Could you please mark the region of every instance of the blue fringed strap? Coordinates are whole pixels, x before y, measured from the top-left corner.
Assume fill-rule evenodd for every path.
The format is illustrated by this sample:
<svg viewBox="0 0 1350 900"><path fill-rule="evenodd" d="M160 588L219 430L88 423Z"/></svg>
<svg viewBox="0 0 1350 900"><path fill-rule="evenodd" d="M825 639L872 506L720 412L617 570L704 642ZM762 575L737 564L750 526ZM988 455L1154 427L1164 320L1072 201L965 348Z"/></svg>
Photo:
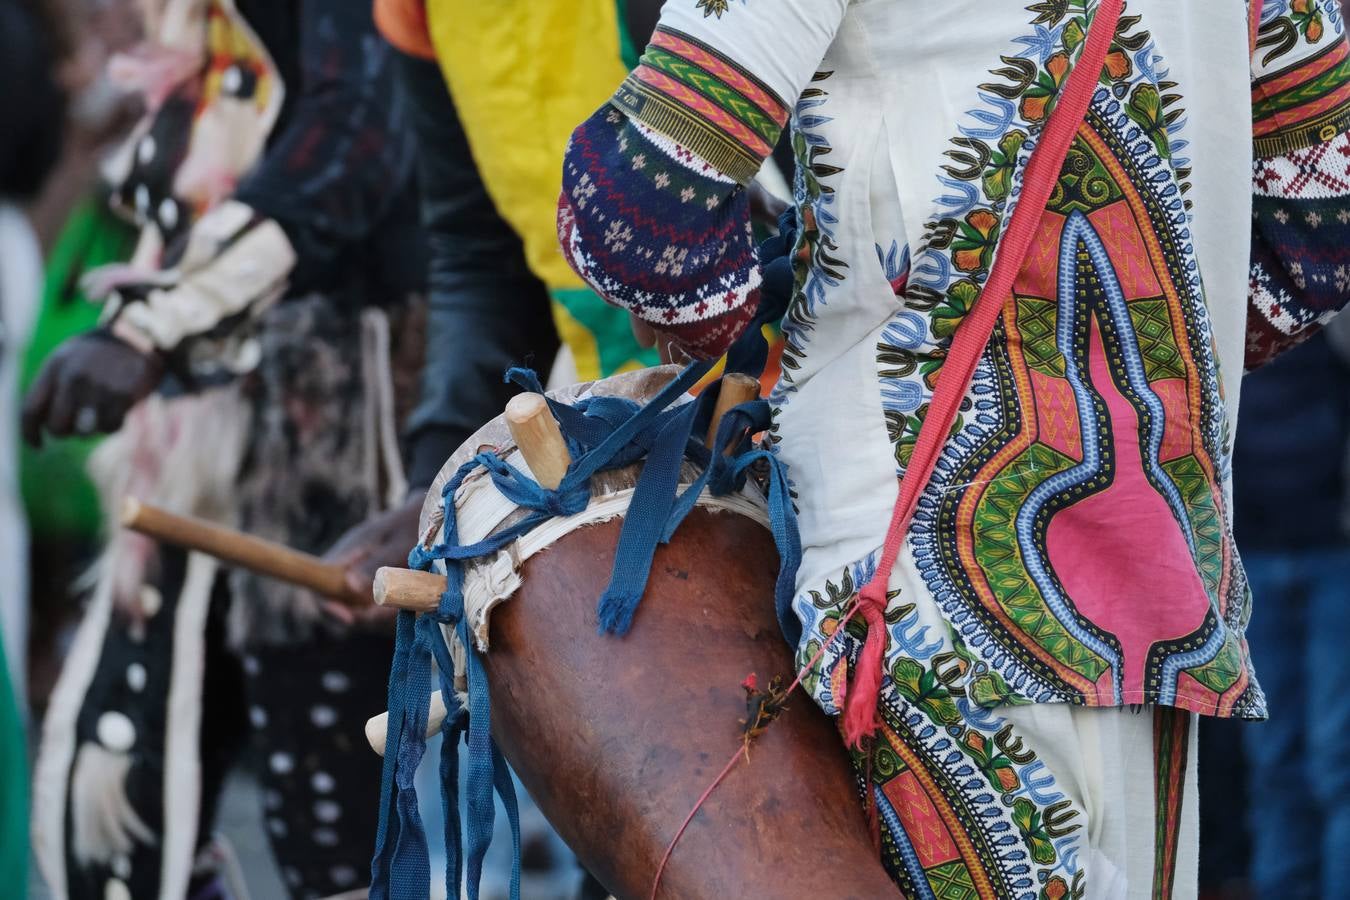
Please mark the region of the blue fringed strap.
<svg viewBox="0 0 1350 900"><path fill-rule="evenodd" d="M550 518L580 514L590 502L590 479L595 473L643 462L620 536L610 583L597 607L602 630L621 635L629 629L647 582L656 545L669 541L705 489L720 496L741 489L751 468L761 466L769 481L769 518L781 561L775 601L785 636L801 630L790 610L800 549L786 476L781 462L770 452L747 447L745 435L769 427L768 403L757 401L739 406L725 415L712 451L693 436L711 416L712 390L691 404L676 404L711 367L706 363L688 367L645 406L615 397L591 397L572 406L549 401L574 460L556 491L546 489L492 453L481 453L460 467L442 489L444 524L440 542L429 548L417 547L410 553L409 566L425 571L443 563L448 586L435 613L418 617L409 612L399 612L393 670L389 687L389 716L380 813L370 891L373 900L423 900L429 894L430 876L425 832L417 810L414 776L424 753L432 660L448 709L440 764L447 858L446 885L450 896L459 895L461 877L468 900L478 900L483 862L494 827L496 792L507 812L515 847L510 897L519 900L519 823L511 777L501 752L492 739L486 674L463 609L463 563L498 551ZM454 497L468 474L486 469L498 491L529 514L518 522L472 545L460 544ZM453 687L453 666L441 626L454 627L467 655L468 707L461 706ZM763 340L757 324L728 360L728 372L763 366ZM679 495L680 468L686 455L705 465L703 475ZM458 744L467 741L465 816L461 822L458 801ZM506 378L528 390L543 392L535 373L513 368Z"/></svg>

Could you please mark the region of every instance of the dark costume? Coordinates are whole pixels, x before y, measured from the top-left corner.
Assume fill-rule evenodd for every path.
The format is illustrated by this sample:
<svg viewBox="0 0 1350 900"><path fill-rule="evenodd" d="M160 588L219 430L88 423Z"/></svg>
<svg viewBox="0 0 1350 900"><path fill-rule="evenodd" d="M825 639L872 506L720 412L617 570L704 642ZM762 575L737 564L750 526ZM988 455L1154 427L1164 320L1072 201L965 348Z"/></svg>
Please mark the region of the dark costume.
<svg viewBox="0 0 1350 900"><path fill-rule="evenodd" d="M114 163L115 202L144 229L132 268L101 276L115 292L102 338L168 359L169 376L159 394L139 404L93 462L111 510L128 494L236 526L309 552L322 552L351 525L404 496L395 407L395 361L420 359L400 346L424 265L412 183L413 145L394 83L390 50L376 36L367 2L169 0L147 14L152 43L113 68L145 94L150 114ZM284 878L295 897L324 896L361 887L376 803L379 767L362 751L361 724L381 703L391 644L386 635L336 625L314 595L241 572L227 573L209 558L115 532L45 726L34 816L39 860L56 895L75 897L212 897L218 853L208 840L219 788L251 721L261 746L267 829Z"/></svg>
<svg viewBox="0 0 1350 900"><path fill-rule="evenodd" d="M40 292L40 254L38 243L18 203L29 199L43 184L59 153L66 100L54 78L56 55L48 36L26 4L11 0L0 0L0 83L19 88L6 100L4 128L0 133L0 559L6 561L0 567L0 884L24 884L27 877L27 833L24 820L28 778L23 709L24 705L29 584L25 558L28 553L28 526L20 498L14 413L23 349L31 334Z"/></svg>

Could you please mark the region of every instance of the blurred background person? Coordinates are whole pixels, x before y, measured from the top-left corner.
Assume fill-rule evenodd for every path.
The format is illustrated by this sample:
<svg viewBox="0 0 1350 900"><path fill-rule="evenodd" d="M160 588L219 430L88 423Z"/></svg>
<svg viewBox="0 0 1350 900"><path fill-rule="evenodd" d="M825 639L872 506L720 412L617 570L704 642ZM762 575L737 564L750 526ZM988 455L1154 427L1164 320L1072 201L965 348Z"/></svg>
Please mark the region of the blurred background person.
<svg viewBox="0 0 1350 900"><path fill-rule="evenodd" d="M501 379L507 366L527 363L554 385L593 380L661 361L649 337L633 335L628 316L606 303L571 270L557 244L555 212L561 176L557 164L571 134L570 115L602 102L612 81L634 66L658 19L662 0L512 3L471 11L442 0L375 0L375 15L380 31L399 53L399 68L420 150L419 181L429 254L427 341L419 403L408 425L410 495L405 504L349 532L329 555L348 564L353 588L365 594L379 566L401 566L418 538L416 524L424 493L447 458L484 423L498 415L515 390ZM759 226L774 223L790 192L791 154L785 139L752 188L752 203ZM514 102L528 105L531 115L502 115ZM576 63L560 70L559 59Z"/></svg>
<svg viewBox="0 0 1350 900"><path fill-rule="evenodd" d="M5 0L0 6L0 74L9 89L0 124L0 559L14 563L27 558L27 529L17 491L18 368L34 322L41 292L41 251L25 207L38 194L61 150L66 95L57 70L68 48L59 11L49 5L23 0ZM4 636L3 649L10 663L6 668L15 689L22 692L25 678L28 590L25 566L9 563L0 568L0 631Z"/></svg>
<svg viewBox="0 0 1350 900"><path fill-rule="evenodd" d="M368 594L375 571L382 566L403 566L418 537L417 520L425 492L448 457L484 423L497 416L516 389L502 381L509 365L529 364L555 385L595 379L658 362L658 352L632 335L627 315L604 302L573 273L558 249L554 217L561 175L558 167L573 121L605 98L613 81L633 66L659 15L660 0L512 3L472 10L442 0L376 0L374 13L381 32L399 52L399 68L419 146L419 178L429 255L427 342L419 405L409 421L409 496L404 504L351 530L329 555L348 566L353 591ZM527 801L523 809L525 896L565 896L577 878L570 854ZM484 885L485 896L506 896L509 861L506 839L496 841ZM787 181L771 166L764 176L784 195ZM503 115L507 108L528 109L528 115ZM777 214L760 195L770 221ZM599 886L588 882L581 891L595 893Z"/></svg>
<svg viewBox="0 0 1350 900"><path fill-rule="evenodd" d="M0 83L6 87L6 99L0 107L0 885L25 885L27 864L27 747L24 724L28 618L27 527L18 492L18 368L36 315L41 291L41 253L25 207L39 191L61 149L66 95L58 71L70 49L60 14L51 4L17 0L0 0Z"/></svg>
<svg viewBox="0 0 1350 900"><path fill-rule="evenodd" d="M395 372L415 371L420 354L408 299L422 287L423 245L415 214L411 145L385 47L375 35L368 2L228 2L224 0L152 0L141 4L145 41L108 65L114 80L142 101L146 115L108 165L114 205L141 230L129 264L96 272L86 283L90 296L108 298L100 327L63 343L49 358L28 394L24 422L29 439L116 431L92 461L108 511L117 511L125 494L224 522L318 553L366 514L404 496L395 397L411 404L416 386ZM50 704L35 789L34 819L39 860L53 892L61 897L186 896L215 892L225 852L209 841L220 785L250 722L260 739L267 832L288 888L297 898L361 889L377 804L379 767L361 737L365 718L383 705L392 639L377 623L334 620L320 598L240 572L225 574L214 561L114 531L101 563L91 603Z"/></svg>
<svg viewBox="0 0 1350 900"><path fill-rule="evenodd" d="M566 114L532 115L520 121L500 113L513 98L539 111L558 106L583 108L605 93L605 79L594 74L624 69L622 50L633 43L628 26L612 2L514 4L472 15L433 0L379 0L375 15L381 31L397 50L397 69L409 106L409 120L419 146L418 167L422 214L429 249L426 351L419 402L408 425L409 491L406 502L350 531L328 556L348 566L353 591L369 596L373 575L380 566L403 566L418 537L417 524L425 493L449 456L482 425L498 415L517 389L502 380L508 366L526 364L560 384L594 379L657 362L657 353L638 345L625 319L581 284L562 259L556 245L553 210L560 179L557 164L567 137ZM571 854L527 798L522 798L523 896L540 897L605 896L594 884L586 886ZM484 898L509 896L510 842L505 815L498 815L499 837L485 867ZM588 64L561 71L555 65L568 41L585 43L595 56ZM612 24L608 31L572 25L560 30L549 27L559 14L593 24L600 5ZM439 789L431 778L422 794L425 815L439 816ZM444 42L452 29L465 46L437 54L432 24ZM531 67L508 63L523 59L537 62Z"/></svg>
<svg viewBox="0 0 1350 900"><path fill-rule="evenodd" d="M1219 900L1345 896L1350 887L1345 858L1350 851L1350 818L1335 800L1342 783L1332 767L1318 763L1350 713L1350 705L1320 685L1337 683L1349 665L1340 646L1349 631L1339 608L1345 605L1350 577L1350 536L1346 487L1350 428L1350 360L1350 323L1337 319L1320 335L1244 379L1234 459L1234 520L1253 594L1270 597L1257 609L1247 638L1272 710L1270 721L1246 728L1228 720L1204 719L1201 725L1201 881L1202 897ZM1243 745L1243 755L1229 752L1234 745Z"/></svg>
<svg viewBox="0 0 1350 900"><path fill-rule="evenodd" d="M655 20L658 1L508 4L472 13L440 0L377 0L374 13L381 33L398 50L399 68L419 146L419 182L429 253L426 358L419 403L409 424L409 496L403 506L349 534L330 555L349 564L354 588L366 593L379 566L402 566L417 538L417 517L426 488L459 444L499 413L516 389L502 381L509 365L530 364L546 381L557 360L556 384L592 380L658 362L656 352L638 345L626 320L575 277L558 250L553 216L561 177L556 164L568 139L567 112L603 98L608 77L635 63L634 47L643 44ZM576 44L590 51L585 62L560 71L556 62L574 53ZM512 103L528 104L530 116L502 115Z"/></svg>
<svg viewBox="0 0 1350 900"><path fill-rule="evenodd" d="M1241 747L1246 733L1251 730L1246 723L1208 717L1200 722L1197 745L1198 765L1204 775L1199 784L1200 823L1199 900L1247 900L1252 897L1250 879L1252 837L1248 829L1247 768L1244 755L1234 750Z"/></svg>
<svg viewBox="0 0 1350 900"><path fill-rule="evenodd" d="M115 215L108 205L108 189L98 172L103 157L125 138L140 116L141 100L116 88L107 74L107 58L132 46L140 37L139 16L133 0L65 0L59 11L72 32L72 49L61 71L70 96L65 111L65 140L42 191L26 206L45 256L41 300L26 347L15 346L21 391L31 385L46 357L68 338L96 327L100 310L80 289L79 279L88 269L129 258L135 243L135 228ZM40 451L23 443L17 460L30 535L30 595L35 599L31 616L28 701L35 720L41 718L63 654L63 642L80 616L72 585L96 558L102 521L97 493L86 471L87 458L102 436L88 435L53 441Z"/></svg>

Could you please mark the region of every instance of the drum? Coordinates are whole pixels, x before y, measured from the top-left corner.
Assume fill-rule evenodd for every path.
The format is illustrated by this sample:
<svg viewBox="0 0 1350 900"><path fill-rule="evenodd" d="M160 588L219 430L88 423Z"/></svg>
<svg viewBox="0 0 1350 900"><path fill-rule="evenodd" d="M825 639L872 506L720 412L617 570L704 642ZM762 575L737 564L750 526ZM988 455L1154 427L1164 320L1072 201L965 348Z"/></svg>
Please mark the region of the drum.
<svg viewBox="0 0 1350 900"><path fill-rule="evenodd" d="M618 898L647 898L665 850L696 801L738 749L746 755L700 809L669 858L657 897L878 898L898 893L878 859L843 744L832 724L804 693L793 694L779 718L752 744L744 741L748 691L742 686L752 672L759 686L794 679L793 658L775 617L773 599L779 562L762 495L753 483L733 495L702 498L670 542L656 550L645 593L628 633L621 637L598 633L597 600L607 588L623 521L640 465L595 475L587 511L541 525L492 557L471 562L464 571L465 612L488 675L494 737L531 796L587 868ZM467 544L519 519L485 476L467 479L455 496L463 543ZM429 493L421 524L429 540L440 532L441 485L466 461L488 446L519 468L524 464L503 418L480 430L450 461ZM643 402L658 393L678 371L670 367L626 374L554 396L568 402L587 396L620 396ZM699 471L686 460L681 483L691 483Z"/></svg>

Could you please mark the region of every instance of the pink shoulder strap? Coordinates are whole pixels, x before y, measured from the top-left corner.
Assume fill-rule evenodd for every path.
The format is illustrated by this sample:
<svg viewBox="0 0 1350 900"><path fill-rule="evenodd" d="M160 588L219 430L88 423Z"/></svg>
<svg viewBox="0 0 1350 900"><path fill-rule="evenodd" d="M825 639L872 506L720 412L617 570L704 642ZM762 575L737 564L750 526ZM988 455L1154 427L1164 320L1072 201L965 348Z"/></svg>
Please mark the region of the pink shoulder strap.
<svg viewBox="0 0 1350 900"><path fill-rule="evenodd" d="M1259 30L1264 4L1263 0L1249 0L1248 11L1249 41L1249 49L1251 56L1255 56Z"/></svg>
<svg viewBox="0 0 1350 900"><path fill-rule="evenodd" d="M884 619L890 577L919 501L931 477L957 413L1037 231L1075 135L1085 117L1117 28L1124 0L1101 0L1093 18L1084 50L1068 78L1024 173L1022 193L1003 237L985 287L954 336L948 357L942 368L909 465L900 481L900 491L875 575L861 591L856 604L869 629L847 697L842 725L847 744L855 747L879 728L877 714L886 630Z"/></svg>

